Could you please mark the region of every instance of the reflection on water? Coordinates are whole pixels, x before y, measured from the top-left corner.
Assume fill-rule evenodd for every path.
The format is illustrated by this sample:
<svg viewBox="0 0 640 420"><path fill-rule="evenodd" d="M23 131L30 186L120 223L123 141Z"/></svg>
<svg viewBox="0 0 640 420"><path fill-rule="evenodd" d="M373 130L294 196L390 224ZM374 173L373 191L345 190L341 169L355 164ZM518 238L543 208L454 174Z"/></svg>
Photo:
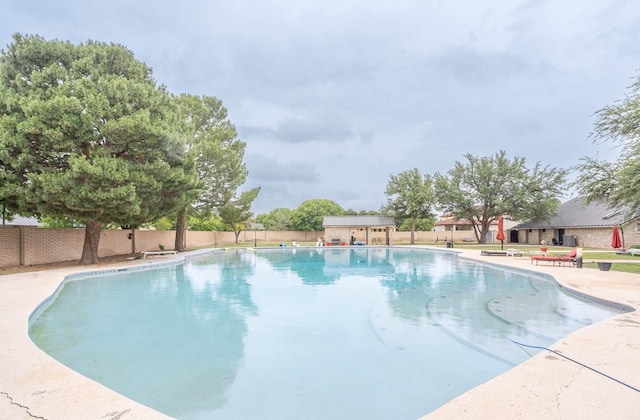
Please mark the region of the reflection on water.
<svg viewBox="0 0 640 420"><path fill-rule="evenodd" d="M63 363L77 371L123 394L152 407L179 417L224 406L228 388L233 382L243 358L243 339L247 332L246 317L258 313L252 300L247 279L256 267L247 261L247 255L231 253L205 264L197 263L156 270L85 279L66 283L55 302L32 324L30 332L37 345ZM175 409L175 400L182 401L183 408ZM197 363L205 358L208 363Z"/></svg>
<svg viewBox="0 0 640 420"><path fill-rule="evenodd" d="M35 343L61 362L127 396L178 418L308 418L415 418L521 362L529 356L508 339L536 345L548 345L579 328L610 316L613 312L567 297L550 280L456 260L455 254L391 248L289 249L221 252L169 268L91 278L66 283L56 300L31 324L30 333Z"/></svg>

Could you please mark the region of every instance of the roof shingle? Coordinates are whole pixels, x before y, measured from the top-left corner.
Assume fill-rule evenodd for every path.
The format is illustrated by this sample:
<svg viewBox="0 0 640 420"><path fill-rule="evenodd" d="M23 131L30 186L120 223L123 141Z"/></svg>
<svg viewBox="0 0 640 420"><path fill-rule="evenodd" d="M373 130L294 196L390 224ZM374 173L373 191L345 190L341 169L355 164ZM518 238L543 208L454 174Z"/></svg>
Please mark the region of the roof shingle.
<svg viewBox="0 0 640 420"><path fill-rule="evenodd" d="M579 197L570 200L560 205L555 215L548 221L541 221L531 220L515 226L511 229L531 229L554 228L598 227L611 227L615 224L622 224L627 221L624 210L613 210L605 204L593 202L587 205L584 199Z"/></svg>

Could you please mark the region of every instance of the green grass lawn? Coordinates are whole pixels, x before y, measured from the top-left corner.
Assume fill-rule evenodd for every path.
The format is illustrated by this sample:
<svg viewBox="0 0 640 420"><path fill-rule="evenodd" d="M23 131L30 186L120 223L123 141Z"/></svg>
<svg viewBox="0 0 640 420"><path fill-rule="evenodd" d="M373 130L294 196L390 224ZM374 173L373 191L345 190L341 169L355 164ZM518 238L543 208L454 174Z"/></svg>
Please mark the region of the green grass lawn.
<svg viewBox="0 0 640 420"><path fill-rule="evenodd" d="M640 274L640 264L636 264L628 263L627 264L614 262L611 267L611 271L626 272L631 273ZM594 263L584 263L582 268L593 268L597 269L599 267Z"/></svg>

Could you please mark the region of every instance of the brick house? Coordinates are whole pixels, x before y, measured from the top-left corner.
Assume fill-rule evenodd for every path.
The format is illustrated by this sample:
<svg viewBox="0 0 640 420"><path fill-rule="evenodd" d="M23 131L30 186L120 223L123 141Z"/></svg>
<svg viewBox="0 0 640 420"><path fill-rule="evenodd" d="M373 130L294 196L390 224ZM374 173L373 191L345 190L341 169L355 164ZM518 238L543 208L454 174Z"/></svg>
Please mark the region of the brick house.
<svg viewBox="0 0 640 420"><path fill-rule="evenodd" d="M456 220L454 215L448 214L440 217L440 220L436 221L433 230L435 232L459 232L463 231L468 232L468 237L464 239L472 239L474 242L476 238L473 222L466 219L462 219ZM489 243L497 241L496 237L498 230L498 221L496 220L490 223L490 228L485 237L485 242ZM507 232L517 223L505 216L503 225L505 233Z"/></svg>
<svg viewBox="0 0 640 420"><path fill-rule="evenodd" d="M623 238L623 246L627 248L632 245L640 245L640 220L636 218L629 220L624 211L613 209L604 204L594 202L586 204L584 198L575 198L560 205L555 215L549 221L539 221L531 220L511 227L511 243L516 242L524 244L539 244L543 241L550 245L554 244L572 247L577 246L592 248L611 248L611 243L613 226L617 224L620 228Z"/></svg>
<svg viewBox="0 0 640 420"><path fill-rule="evenodd" d="M355 242L367 245L393 245L393 234L396 229L395 221L393 217L389 216L370 216L350 215L348 216L325 216L323 220L323 226L325 230L325 243L342 244L350 245L352 236Z"/></svg>

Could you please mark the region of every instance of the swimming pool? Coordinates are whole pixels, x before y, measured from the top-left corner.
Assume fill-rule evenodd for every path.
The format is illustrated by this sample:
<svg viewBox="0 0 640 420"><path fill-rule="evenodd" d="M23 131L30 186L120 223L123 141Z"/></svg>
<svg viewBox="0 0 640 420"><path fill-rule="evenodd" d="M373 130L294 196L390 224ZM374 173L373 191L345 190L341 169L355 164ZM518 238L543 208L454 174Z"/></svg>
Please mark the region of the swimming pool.
<svg viewBox="0 0 640 420"><path fill-rule="evenodd" d="M424 415L451 399L524 361L531 354L509 340L546 347L574 330L617 313L564 295L550 279L459 260L453 253L397 248L317 249L303 248L248 252L231 250L188 260L185 264L166 266L161 269L120 273L65 282L55 299L32 320L29 331L34 342L53 357L77 371L133 399L175 417L189 419L267 418L325 418L412 419Z"/></svg>

